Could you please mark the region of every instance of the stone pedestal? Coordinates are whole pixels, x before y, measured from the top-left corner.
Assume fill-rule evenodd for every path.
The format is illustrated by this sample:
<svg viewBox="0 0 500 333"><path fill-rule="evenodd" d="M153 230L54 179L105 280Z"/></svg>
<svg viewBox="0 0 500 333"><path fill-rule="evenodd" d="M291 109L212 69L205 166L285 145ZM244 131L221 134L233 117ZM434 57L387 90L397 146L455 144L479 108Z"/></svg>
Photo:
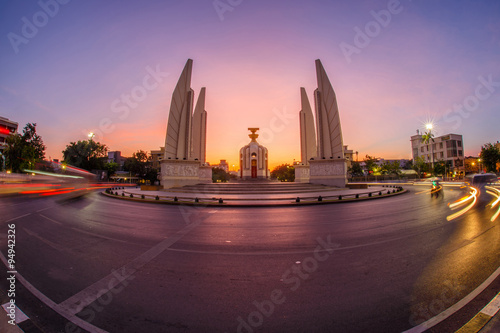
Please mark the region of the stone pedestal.
<svg viewBox="0 0 500 333"><path fill-rule="evenodd" d="M212 183L212 167L210 166L204 165L206 166L200 166L199 169L199 177L200 183Z"/></svg>
<svg viewBox="0 0 500 333"><path fill-rule="evenodd" d="M297 164L298 165L294 165L295 171L295 182L300 183L309 183L310 181L310 169L309 165Z"/></svg>
<svg viewBox="0 0 500 333"><path fill-rule="evenodd" d="M201 166L199 161L189 160L170 160L166 159L161 161L161 177L163 189L166 189L174 187L179 187L187 185L195 185L201 183L211 182L211 167ZM208 179L208 168L210 168L210 176Z"/></svg>
<svg viewBox="0 0 500 333"><path fill-rule="evenodd" d="M319 184L331 186L336 186L344 189L347 183L346 170L346 160L342 158L338 159L333 159L309 160L310 178L309 182L313 184Z"/></svg>

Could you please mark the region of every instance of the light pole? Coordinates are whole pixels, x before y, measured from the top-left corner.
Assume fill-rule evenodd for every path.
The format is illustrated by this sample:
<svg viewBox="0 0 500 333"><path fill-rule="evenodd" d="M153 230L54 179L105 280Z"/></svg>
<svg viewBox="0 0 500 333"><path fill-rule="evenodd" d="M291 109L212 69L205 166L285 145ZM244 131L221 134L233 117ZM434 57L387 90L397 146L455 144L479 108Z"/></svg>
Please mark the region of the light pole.
<svg viewBox="0 0 500 333"><path fill-rule="evenodd" d="M479 173L483 173L481 162L481 160L479 157L478 162L478 169L479 167L478 172Z"/></svg>
<svg viewBox="0 0 500 333"><path fill-rule="evenodd" d="M95 135L96 134L92 132L91 131L88 135L90 141L92 141L92 139Z"/></svg>
<svg viewBox="0 0 500 333"><path fill-rule="evenodd" d="M433 127L432 123L428 123L427 125L426 123L426 128L428 131L427 136L428 134L428 143L431 142L430 144L431 146L431 163L432 173L434 173L434 160L433 149L433 145L431 141L431 140L434 141L432 137L432 132L431 132Z"/></svg>

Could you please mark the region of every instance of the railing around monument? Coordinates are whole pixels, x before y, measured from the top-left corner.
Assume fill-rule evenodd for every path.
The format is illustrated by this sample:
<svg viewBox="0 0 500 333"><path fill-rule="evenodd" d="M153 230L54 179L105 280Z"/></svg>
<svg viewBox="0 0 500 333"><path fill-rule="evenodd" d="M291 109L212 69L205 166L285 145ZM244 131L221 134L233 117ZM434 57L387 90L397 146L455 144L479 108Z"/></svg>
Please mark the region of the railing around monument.
<svg viewBox="0 0 500 333"><path fill-rule="evenodd" d="M273 203L294 204L308 204L321 202L325 203L338 202L347 202L355 200L363 200L397 194L405 191L400 185L382 185L378 184L372 186L384 187L380 189L358 193L348 193L333 195L305 195L293 197L259 198L236 198L208 197L178 196L168 195L140 194L126 191L124 187L109 188L104 191L108 195L137 200L143 200L151 202L185 205L194 205L198 206L227 204L232 205L245 205L245 203L253 203L265 205L269 205Z"/></svg>

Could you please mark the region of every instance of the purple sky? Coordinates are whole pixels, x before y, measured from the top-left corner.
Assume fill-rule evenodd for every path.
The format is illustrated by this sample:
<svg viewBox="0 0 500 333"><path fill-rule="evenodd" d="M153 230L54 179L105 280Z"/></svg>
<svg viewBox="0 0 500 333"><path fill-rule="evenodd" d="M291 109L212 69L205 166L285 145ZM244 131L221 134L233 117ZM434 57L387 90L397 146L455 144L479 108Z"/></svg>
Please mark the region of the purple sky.
<svg viewBox="0 0 500 333"><path fill-rule="evenodd" d="M86 132L97 132L96 139L127 156L138 149L149 150L163 146L171 95L186 60L191 57L194 61L192 84L196 99L201 87L207 87L208 134L207 143L207 160L213 163L226 158L231 165L236 164L239 147L249 142L247 127L261 127L260 142L268 147L271 165L300 159L299 134L300 87L306 87L311 103L316 85L314 59L321 59L337 95L345 143L362 157L367 154L385 158L411 158L410 136L423 129L426 121L434 119L436 135L455 133L464 135L465 155L477 155L483 143L500 141L500 1L260 1L223 1L226 11L216 10L212 1L70 1L63 5L54 0L33 1L1 1L0 9L0 115L18 122L21 128L28 122L37 122L39 131L47 146L46 158L61 158L61 152L69 142L86 139ZM121 97L136 94L129 102Z"/></svg>

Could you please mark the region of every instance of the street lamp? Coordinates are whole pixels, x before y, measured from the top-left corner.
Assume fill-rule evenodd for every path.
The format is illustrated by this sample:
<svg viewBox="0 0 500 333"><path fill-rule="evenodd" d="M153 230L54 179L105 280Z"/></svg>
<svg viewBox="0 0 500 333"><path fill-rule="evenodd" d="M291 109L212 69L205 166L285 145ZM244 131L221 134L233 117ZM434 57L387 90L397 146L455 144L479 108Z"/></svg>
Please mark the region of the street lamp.
<svg viewBox="0 0 500 333"><path fill-rule="evenodd" d="M479 157L478 162L478 166L479 170L478 171L479 173L483 173L481 162L481 160Z"/></svg>
<svg viewBox="0 0 500 333"><path fill-rule="evenodd" d="M427 123L425 126L428 131L427 135L428 137L428 142L432 140L433 141L431 133L433 126L433 124L431 123ZM433 146L432 142L430 143L431 147L431 162L432 170L434 167L434 161Z"/></svg>
<svg viewBox="0 0 500 333"><path fill-rule="evenodd" d="M95 135L96 134L92 132L91 131L88 135L90 141L92 141L92 139Z"/></svg>

